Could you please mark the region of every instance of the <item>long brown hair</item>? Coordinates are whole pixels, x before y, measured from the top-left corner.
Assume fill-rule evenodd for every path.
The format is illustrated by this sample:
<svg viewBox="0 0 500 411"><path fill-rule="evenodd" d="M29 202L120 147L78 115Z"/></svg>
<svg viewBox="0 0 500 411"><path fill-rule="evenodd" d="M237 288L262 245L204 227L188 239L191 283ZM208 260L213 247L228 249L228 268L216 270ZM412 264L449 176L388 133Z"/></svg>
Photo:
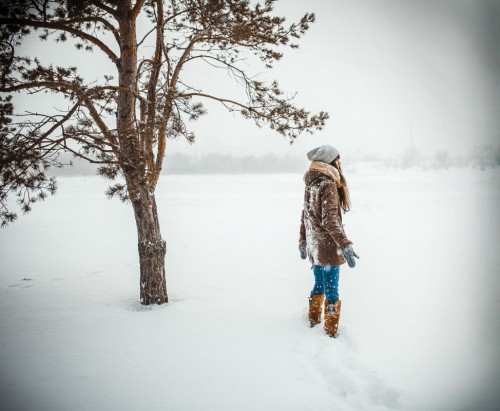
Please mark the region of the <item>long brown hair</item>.
<svg viewBox="0 0 500 411"><path fill-rule="evenodd" d="M340 184L337 189L341 207L344 213L350 211L351 205L349 193L347 182L342 172L342 168L336 162L337 159L340 158L340 155L335 158L336 159L329 164L333 166L338 170L340 177Z"/></svg>

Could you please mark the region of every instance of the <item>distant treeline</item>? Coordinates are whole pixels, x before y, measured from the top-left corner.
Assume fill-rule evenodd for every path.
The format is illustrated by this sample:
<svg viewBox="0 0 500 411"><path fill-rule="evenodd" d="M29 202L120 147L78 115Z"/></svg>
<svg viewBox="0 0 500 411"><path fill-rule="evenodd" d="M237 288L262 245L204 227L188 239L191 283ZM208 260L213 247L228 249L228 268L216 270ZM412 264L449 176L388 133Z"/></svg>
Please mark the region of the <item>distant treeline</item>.
<svg viewBox="0 0 500 411"><path fill-rule="evenodd" d="M212 153L200 157L179 153L175 153L166 156L163 170L163 174L240 174L245 173L249 174L270 173L303 173L308 167L308 159L289 155L280 156L276 154L268 154L261 156L244 156L238 157L227 154ZM346 157L343 164L348 167L360 162L375 162L384 167L400 169L416 168L423 169L442 169L468 167L483 169L500 166L500 148L489 146L476 147L467 154L458 154L445 151L438 151L431 155L422 155L414 148L408 149L403 155L390 158L381 158L377 156L366 156L358 159ZM96 166L82 160L67 157L66 166L60 169L53 170L54 174L63 176L96 175Z"/></svg>
<svg viewBox="0 0 500 411"><path fill-rule="evenodd" d="M438 151L431 155L425 156L420 154L416 148L409 148L401 157L385 161L387 166L398 168L446 169L451 168L462 168L467 167L478 168L482 170L495 167L500 166L500 147L496 147L486 145L474 147L469 153L463 154L451 153L447 151Z"/></svg>
<svg viewBox="0 0 500 411"><path fill-rule="evenodd" d="M275 154L268 154L260 157L254 156L247 156L237 157L225 154L208 154L201 157L197 157L180 153L175 153L166 156L162 173L167 174L207 174L226 173L230 174L247 173L288 173L303 172L307 167L307 159L302 160L296 157L288 155L283 156L279 156ZM69 165L55 170L55 174L63 176L91 175L95 175L97 167L85 161L78 159L69 158L63 162Z"/></svg>
<svg viewBox="0 0 500 411"><path fill-rule="evenodd" d="M190 156L185 154L175 154L165 159L164 172L168 174L203 174L226 173L230 174L245 173L285 173L302 172L307 166L307 160L301 160L292 156L285 156L281 157L274 154L268 154L260 157L254 156L247 156L237 157L230 155L213 153L199 158Z"/></svg>

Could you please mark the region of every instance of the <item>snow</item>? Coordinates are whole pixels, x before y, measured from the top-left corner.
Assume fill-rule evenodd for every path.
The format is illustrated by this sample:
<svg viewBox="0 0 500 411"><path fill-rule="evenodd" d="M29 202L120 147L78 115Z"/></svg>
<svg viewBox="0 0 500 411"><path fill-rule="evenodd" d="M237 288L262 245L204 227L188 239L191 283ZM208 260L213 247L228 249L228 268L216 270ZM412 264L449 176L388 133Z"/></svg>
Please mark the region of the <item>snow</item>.
<svg viewBox="0 0 500 411"><path fill-rule="evenodd" d="M498 350L500 335L498 315L500 304L498 237L500 200L499 170L395 171L358 167L346 170L354 209L344 217L346 232L360 257L354 270L342 265L340 276L342 308L339 339L326 338L320 325L310 330L307 320L307 298L314 281L308 262L300 260L297 247L303 191L302 175L163 176L157 197L163 236L167 243L167 284L171 303L158 307L145 307L138 304L139 276L135 224L131 207L104 197L105 182L97 177L60 178L58 194L0 233L0 399L3 410L141 410L145 409L192 410L423 410L499 410L500 397L496 390L500 374Z"/></svg>

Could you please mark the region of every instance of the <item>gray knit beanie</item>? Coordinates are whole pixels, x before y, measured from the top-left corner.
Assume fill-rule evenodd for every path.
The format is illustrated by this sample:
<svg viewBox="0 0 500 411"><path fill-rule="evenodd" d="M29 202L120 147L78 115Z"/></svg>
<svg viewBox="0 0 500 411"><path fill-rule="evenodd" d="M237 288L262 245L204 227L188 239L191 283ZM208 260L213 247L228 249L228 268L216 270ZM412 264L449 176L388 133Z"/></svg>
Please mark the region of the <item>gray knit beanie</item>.
<svg viewBox="0 0 500 411"><path fill-rule="evenodd" d="M307 153L307 156L310 161L319 161L330 164L339 154L339 151L335 148L329 145L323 145L312 150Z"/></svg>

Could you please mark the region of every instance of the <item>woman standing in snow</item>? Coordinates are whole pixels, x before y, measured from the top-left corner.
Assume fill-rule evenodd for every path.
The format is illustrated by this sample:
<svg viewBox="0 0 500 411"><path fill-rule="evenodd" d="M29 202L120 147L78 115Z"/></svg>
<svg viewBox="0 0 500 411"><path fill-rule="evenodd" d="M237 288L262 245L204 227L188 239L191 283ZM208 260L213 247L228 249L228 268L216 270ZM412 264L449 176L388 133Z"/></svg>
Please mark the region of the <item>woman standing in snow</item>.
<svg viewBox="0 0 500 411"><path fill-rule="evenodd" d="M359 258L352 248L352 242L348 240L343 228L341 211L347 212L350 208L350 203L347 183L342 173L340 157L338 150L332 146L324 145L311 150L307 155L312 164L304 177L305 184L304 207L302 212L299 245L300 254L302 259L310 258L315 279L315 283L309 298L309 319L311 328L320 323L323 307L325 311L325 323L324 328L327 335L336 338L341 308L341 302L339 298L338 288L340 265L347 261L350 267L356 266L354 257Z"/></svg>

